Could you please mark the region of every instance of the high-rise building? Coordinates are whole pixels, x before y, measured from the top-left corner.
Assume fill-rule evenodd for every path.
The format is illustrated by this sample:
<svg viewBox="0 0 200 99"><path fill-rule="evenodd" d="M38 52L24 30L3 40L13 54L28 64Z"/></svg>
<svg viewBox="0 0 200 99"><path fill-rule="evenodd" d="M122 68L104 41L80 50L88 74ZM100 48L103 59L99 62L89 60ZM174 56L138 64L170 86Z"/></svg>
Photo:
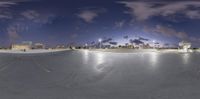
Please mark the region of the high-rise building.
<svg viewBox="0 0 200 99"><path fill-rule="evenodd" d="M191 43L186 41L181 41L179 44L179 48L183 50L184 52L188 52L188 49L191 48Z"/></svg>

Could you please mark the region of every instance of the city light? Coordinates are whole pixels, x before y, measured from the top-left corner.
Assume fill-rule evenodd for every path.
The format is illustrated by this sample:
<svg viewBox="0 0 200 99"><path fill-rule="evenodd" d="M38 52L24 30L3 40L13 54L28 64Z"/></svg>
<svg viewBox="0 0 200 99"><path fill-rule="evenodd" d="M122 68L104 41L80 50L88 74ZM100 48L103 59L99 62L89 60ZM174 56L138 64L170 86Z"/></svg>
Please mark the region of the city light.
<svg viewBox="0 0 200 99"><path fill-rule="evenodd" d="M102 45L102 43L101 45L102 39L100 37L98 40L100 44L100 49Z"/></svg>
<svg viewBox="0 0 200 99"><path fill-rule="evenodd" d="M100 37L98 40L101 44L102 40Z"/></svg>

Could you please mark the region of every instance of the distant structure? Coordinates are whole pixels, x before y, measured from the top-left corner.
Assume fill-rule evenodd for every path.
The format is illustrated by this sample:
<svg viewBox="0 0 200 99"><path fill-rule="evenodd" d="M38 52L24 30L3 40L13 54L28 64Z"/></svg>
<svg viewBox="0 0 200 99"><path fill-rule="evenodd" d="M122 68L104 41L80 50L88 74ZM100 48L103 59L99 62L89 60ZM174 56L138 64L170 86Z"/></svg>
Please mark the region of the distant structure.
<svg viewBox="0 0 200 99"><path fill-rule="evenodd" d="M14 50L20 50L24 51L32 49L32 42L30 41L24 41L20 44L13 44L11 49Z"/></svg>
<svg viewBox="0 0 200 99"><path fill-rule="evenodd" d="M184 52L188 52L188 49L191 48L191 43L186 41L181 41L179 44L179 48L183 50Z"/></svg>
<svg viewBox="0 0 200 99"><path fill-rule="evenodd" d="M63 45L58 45L57 44L56 49L65 49L65 46Z"/></svg>
<svg viewBox="0 0 200 99"><path fill-rule="evenodd" d="M45 45L41 43L35 43L34 45L34 49L45 49Z"/></svg>

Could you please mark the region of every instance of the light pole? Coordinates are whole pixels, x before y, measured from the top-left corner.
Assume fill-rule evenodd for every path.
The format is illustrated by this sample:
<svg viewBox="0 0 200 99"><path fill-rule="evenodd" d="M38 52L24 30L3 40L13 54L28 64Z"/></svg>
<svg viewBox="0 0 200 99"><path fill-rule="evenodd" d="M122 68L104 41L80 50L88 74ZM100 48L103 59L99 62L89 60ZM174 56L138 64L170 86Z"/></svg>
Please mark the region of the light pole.
<svg viewBox="0 0 200 99"><path fill-rule="evenodd" d="M87 50L88 47L88 44L86 42L85 46Z"/></svg>
<svg viewBox="0 0 200 99"><path fill-rule="evenodd" d="M153 47L155 50L155 42L157 41L153 40L152 43L153 41Z"/></svg>
<svg viewBox="0 0 200 99"><path fill-rule="evenodd" d="M100 48L101 50L101 45L102 39L100 37L98 40L100 44Z"/></svg>

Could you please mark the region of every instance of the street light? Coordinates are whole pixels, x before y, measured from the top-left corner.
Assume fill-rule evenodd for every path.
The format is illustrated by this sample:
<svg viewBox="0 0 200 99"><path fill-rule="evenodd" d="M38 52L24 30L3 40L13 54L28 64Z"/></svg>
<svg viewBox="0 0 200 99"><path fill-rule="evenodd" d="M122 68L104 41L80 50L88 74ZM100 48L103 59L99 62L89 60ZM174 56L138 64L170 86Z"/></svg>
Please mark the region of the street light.
<svg viewBox="0 0 200 99"><path fill-rule="evenodd" d="M153 40L152 43L153 41L153 47L155 50L155 42L157 41Z"/></svg>
<svg viewBox="0 0 200 99"><path fill-rule="evenodd" d="M100 37L98 40L100 44L100 48L101 50L101 45L102 39Z"/></svg>
<svg viewBox="0 0 200 99"><path fill-rule="evenodd" d="M85 46L86 50L88 48L88 44L86 42Z"/></svg>

